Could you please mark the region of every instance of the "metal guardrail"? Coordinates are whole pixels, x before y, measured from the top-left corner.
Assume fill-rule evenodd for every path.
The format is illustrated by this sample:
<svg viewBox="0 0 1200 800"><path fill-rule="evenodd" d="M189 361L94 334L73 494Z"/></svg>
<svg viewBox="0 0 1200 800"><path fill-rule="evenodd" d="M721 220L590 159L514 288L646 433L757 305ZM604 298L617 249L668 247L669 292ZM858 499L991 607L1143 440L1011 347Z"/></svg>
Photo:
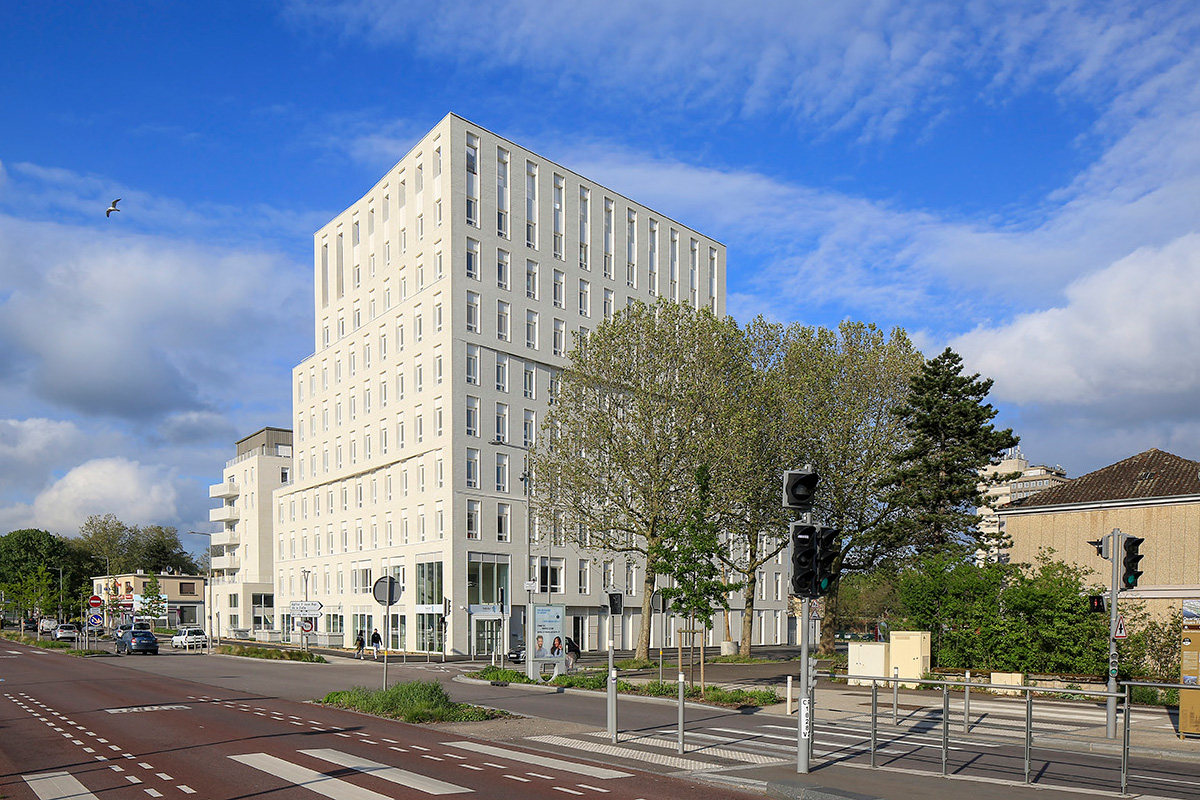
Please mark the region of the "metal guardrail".
<svg viewBox="0 0 1200 800"><path fill-rule="evenodd" d="M974 683L969 680L955 681L931 679L901 679L897 673L892 676L855 675L846 673L825 672L817 673L819 677L871 681L871 710L870 767L876 767L878 712L878 691L880 683L891 684L893 691L893 725L898 725L898 691L900 681L926 686L941 686L943 696L941 765L943 777L947 775L950 718L949 691L951 687L962 687L964 694L964 732L969 732L970 726L969 693L971 688L992 689L1023 692L1025 696L1025 725L1024 766L1025 784L1031 784L1032 725L1033 721L1033 697L1035 693L1071 694L1085 696L1123 699L1123 724L1120 775L1120 792L1127 795L1129 769L1130 729L1132 710L1131 694L1134 687L1144 687L1160 689L1173 689L1200 690L1200 686L1189 684L1170 684L1134 681L1120 683L1121 691L1057 688L1007 684Z"/></svg>

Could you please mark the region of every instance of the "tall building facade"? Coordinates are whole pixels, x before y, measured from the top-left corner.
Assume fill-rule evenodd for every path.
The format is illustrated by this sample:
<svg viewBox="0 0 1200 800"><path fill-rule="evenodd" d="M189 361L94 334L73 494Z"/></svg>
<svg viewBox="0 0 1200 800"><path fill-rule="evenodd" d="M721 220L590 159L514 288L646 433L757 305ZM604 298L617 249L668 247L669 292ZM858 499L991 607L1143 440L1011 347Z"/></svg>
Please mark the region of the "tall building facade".
<svg viewBox="0 0 1200 800"><path fill-rule="evenodd" d="M447 115L365 195L319 230L314 237L314 352L293 370L295 465L291 481L275 493L275 592L281 613L304 595L323 604L315 632L349 642L357 630L385 632L384 608L372 596L372 584L384 574L396 577L405 590L385 622L391 648L480 655L524 639L524 604L530 599L567 606L568 630L585 648L604 643L600 598L609 587L626 593L625 616L613 627L617 647L633 646L640 610L640 565L617 556L581 551L539 533L529 519L525 465L549 406L552 382L566 364L573 333L584 333L631 303L664 298L725 314L725 247L710 238L455 115ZM765 603L761 641L775 643L786 635L786 592L777 604ZM673 627L657 622L656 642L673 643ZM285 639L296 623L280 613ZM787 584L780 576L766 592Z"/></svg>
<svg viewBox="0 0 1200 800"><path fill-rule="evenodd" d="M212 601L213 611L211 635L250 638L258 632L274 630L277 622L274 605L274 579L273 492L290 481L293 460L292 431L268 426L236 442L236 457L226 462L222 482L209 487L209 497L221 501L221 506L210 510L210 521L220 523L221 529L211 535Z"/></svg>
<svg viewBox="0 0 1200 800"><path fill-rule="evenodd" d="M999 461L981 469L979 474L986 480L978 486L983 493L984 505L976 509L980 519L978 526L982 542L992 543L988 548L977 553L978 560L1006 560L1008 552L1002 545L1004 534L1001 519L995 510L1013 501L1030 496L1036 493L1069 481L1062 466L1033 465L1024 457L1021 448L1017 446L1009 449Z"/></svg>

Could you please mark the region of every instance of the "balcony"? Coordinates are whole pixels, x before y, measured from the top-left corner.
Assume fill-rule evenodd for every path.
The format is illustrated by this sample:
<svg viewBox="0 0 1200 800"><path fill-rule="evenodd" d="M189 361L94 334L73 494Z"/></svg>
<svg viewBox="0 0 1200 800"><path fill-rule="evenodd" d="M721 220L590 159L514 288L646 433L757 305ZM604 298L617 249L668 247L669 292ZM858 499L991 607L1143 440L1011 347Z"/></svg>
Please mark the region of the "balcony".
<svg viewBox="0 0 1200 800"><path fill-rule="evenodd" d="M211 564L213 570L235 570L241 567L241 559L235 555L231 554L226 554L219 556L213 556Z"/></svg>
<svg viewBox="0 0 1200 800"><path fill-rule="evenodd" d="M240 492L239 486L232 481L227 481L209 486L209 494L210 498L215 499L233 498L239 496Z"/></svg>
<svg viewBox="0 0 1200 800"><path fill-rule="evenodd" d="M211 509L209 518L211 522L236 522L240 517L239 510L234 506L223 506L219 508Z"/></svg>

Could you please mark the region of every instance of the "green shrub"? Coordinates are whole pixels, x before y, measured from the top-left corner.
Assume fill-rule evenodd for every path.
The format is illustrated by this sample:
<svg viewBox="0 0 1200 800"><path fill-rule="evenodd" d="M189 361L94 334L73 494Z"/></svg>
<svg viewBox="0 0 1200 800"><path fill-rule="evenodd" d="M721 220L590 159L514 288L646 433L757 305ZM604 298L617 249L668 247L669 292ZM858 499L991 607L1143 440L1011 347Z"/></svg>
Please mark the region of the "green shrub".
<svg viewBox="0 0 1200 800"><path fill-rule="evenodd" d="M718 656L708 659L708 663L737 663L741 664L762 663L778 663L778 659L771 659L759 658L751 656L745 656L738 654L724 655Z"/></svg>
<svg viewBox="0 0 1200 800"><path fill-rule="evenodd" d="M236 645L221 645L216 648L217 653L225 655L273 660L284 660L311 663L328 663L323 657L311 652L286 649Z"/></svg>
<svg viewBox="0 0 1200 800"><path fill-rule="evenodd" d="M703 695L703 699L709 702L724 704L744 706L756 706L771 705L782 702L774 690L727 690L718 686L707 686Z"/></svg>
<svg viewBox="0 0 1200 800"><path fill-rule="evenodd" d="M532 683L525 673L512 669L503 669L494 665L489 665L477 672L468 674L467 677L496 682L517 683Z"/></svg>
<svg viewBox="0 0 1200 800"><path fill-rule="evenodd" d="M503 717L507 713L453 702L442 685L435 681L414 681L394 685L384 690L371 690L364 687L355 687L329 693L321 700L324 704L411 723L478 721Z"/></svg>
<svg viewBox="0 0 1200 800"><path fill-rule="evenodd" d="M658 662L648 659L643 660L633 659L629 659L615 663L616 668L623 670L635 670L657 668Z"/></svg>

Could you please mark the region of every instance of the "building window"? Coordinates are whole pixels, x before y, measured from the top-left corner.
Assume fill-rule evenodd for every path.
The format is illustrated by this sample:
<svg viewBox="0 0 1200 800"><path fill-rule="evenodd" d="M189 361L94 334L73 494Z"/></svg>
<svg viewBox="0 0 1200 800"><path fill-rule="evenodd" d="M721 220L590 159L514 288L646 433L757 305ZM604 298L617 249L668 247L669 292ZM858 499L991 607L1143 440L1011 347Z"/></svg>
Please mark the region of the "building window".
<svg viewBox="0 0 1200 800"><path fill-rule="evenodd" d="M537 193L537 165L527 161L526 168L526 247L537 250L537 222L538 216Z"/></svg>
<svg viewBox="0 0 1200 800"><path fill-rule="evenodd" d="M579 303L579 314L585 317L590 316L590 285L588 281L581 279L579 281L579 291L578 295Z"/></svg>
<svg viewBox="0 0 1200 800"><path fill-rule="evenodd" d="M526 365L524 369L523 388L523 394L526 399L536 399L536 373L533 367Z"/></svg>
<svg viewBox="0 0 1200 800"><path fill-rule="evenodd" d="M466 464L466 484L467 488L479 488L479 449L467 449Z"/></svg>
<svg viewBox="0 0 1200 800"><path fill-rule="evenodd" d="M614 292L609 289L605 289L603 295L603 315L606 320L611 320L614 312Z"/></svg>
<svg viewBox="0 0 1200 800"><path fill-rule="evenodd" d="M478 214L479 204L478 148L479 140L472 135L468 135L466 145L466 162L467 180L466 195L467 199L466 208L466 216L468 224L479 226L479 218Z"/></svg>
<svg viewBox="0 0 1200 800"><path fill-rule="evenodd" d="M479 385L480 381L479 374L479 347L468 344L466 356L466 382L471 385ZM402 388L399 396L403 397Z"/></svg>
<svg viewBox="0 0 1200 800"><path fill-rule="evenodd" d="M498 149L497 156L497 232L500 237L508 238L509 232L508 220L509 214L509 155L504 149Z"/></svg>
<svg viewBox="0 0 1200 800"><path fill-rule="evenodd" d="M467 292L466 323L467 331L473 333L479 333L480 295L473 292Z"/></svg>
<svg viewBox="0 0 1200 800"><path fill-rule="evenodd" d="M525 341L527 348L536 350L538 347L538 312L531 310L526 311Z"/></svg>
<svg viewBox="0 0 1200 800"><path fill-rule="evenodd" d="M480 539L481 502L477 500L467 500L466 513L466 535L468 539Z"/></svg>
<svg viewBox="0 0 1200 800"><path fill-rule="evenodd" d="M503 392L508 392L508 356L498 353L496 357L496 389Z"/></svg>
<svg viewBox="0 0 1200 800"><path fill-rule="evenodd" d="M480 280L480 247L479 242L468 239L466 253L466 269L467 277L476 280Z"/></svg>
<svg viewBox="0 0 1200 800"><path fill-rule="evenodd" d="M589 203L590 191L586 188L581 186L579 201L579 259L580 269L589 270L589 259L588 244L590 240Z"/></svg>
<svg viewBox="0 0 1200 800"><path fill-rule="evenodd" d="M553 322L553 334L552 351L554 356L561 356L565 354L565 321L556 319Z"/></svg>
<svg viewBox="0 0 1200 800"><path fill-rule="evenodd" d="M564 180L562 176L554 175L553 180L553 256L560 260L564 258L564 215L563 203L564 195Z"/></svg>
<svg viewBox="0 0 1200 800"><path fill-rule="evenodd" d="M637 284L636 257L637 246L636 239L636 212L630 209L627 213L626 247L627 263L627 286L635 289Z"/></svg>
<svg viewBox="0 0 1200 800"><path fill-rule="evenodd" d="M565 280L565 276L563 272L558 270L553 270L553 305L558 308L563 308L565 303L565 291L564 286Z"/></svg>
<svg viewBox="0 0 1200 800"><path fill-rule="evenodd" d="M524 410L523 431L523 445L526 447L533 447L535 443L537 426L536 425L536 412L532 410Z"/></svg>
<svg viewBox="0 0 1200 800"><path fill-rule="evenodd" d="M657 267L658 263L657 258L657 222L650 219L649 226L649 238L648 245L649 249L648 268L648 292L652 295L656 295L658 291L657 280L657 276L658 272Z"/></svg>
<svg viewBox="0 0 1200 800"><path fill-rule="evenodd" d="M580 559L578 563L578 590L580 594L585 595L589 594L590 574L590 561L587 559Z"/></svg>
<svg viewBox="0 0 1200 800"><path fill-rule="evenodd" d="M526 295L528 299L538 300L538 266L536 262L527 260L526 269Z"/></svg>
<svg viewBox="0 0 1200 800"><path fill-rule="evenodd" d="M508 492L509 456L503 452L496 454L496 491L503 492Z"/></svg>
<svg viewBox="0 0 1200 800"><path fill-rule="evenodd" d="M560 594L565 591L562 579L564 560L560 558L539 557L530 559L531 574L537 575L539 586L538 591Z"/></svg>
<svg viewBox="0 0 1200 800"><path fill-rule="evenodd" d="M502 341L510 341L510 304L504 301L497 301L497 338Z"/></svg>
<svg viewBox="0 0 1200 800"><path fill-rule="evenodd" d="M613 202L606 198L604 202L603 257L604 261L603 268L603 274L606 279L612 279L614 270L613 263L613 241L614 237Z"/></svg>
<svg viewBox="0 0 1200 800"><path fill-rule="evenodd" d="M495 441L507 443L508 439L508 408L507 404L497 402L495 416Z"/></svg>
<svg viewBox="0 0 1200 800"><path fill-rule="evenodd" d="M503 542L507 542L511 540L511 506L507 503L497 503L497 522L496 529L497 541Z"/></svg>
<svg viewBox="0 0 1200 800"><path fill-rule="evenodd" d="M466 401L466 435L476 437L479 435L479 398L475 397L467 396Z"/></svg>

